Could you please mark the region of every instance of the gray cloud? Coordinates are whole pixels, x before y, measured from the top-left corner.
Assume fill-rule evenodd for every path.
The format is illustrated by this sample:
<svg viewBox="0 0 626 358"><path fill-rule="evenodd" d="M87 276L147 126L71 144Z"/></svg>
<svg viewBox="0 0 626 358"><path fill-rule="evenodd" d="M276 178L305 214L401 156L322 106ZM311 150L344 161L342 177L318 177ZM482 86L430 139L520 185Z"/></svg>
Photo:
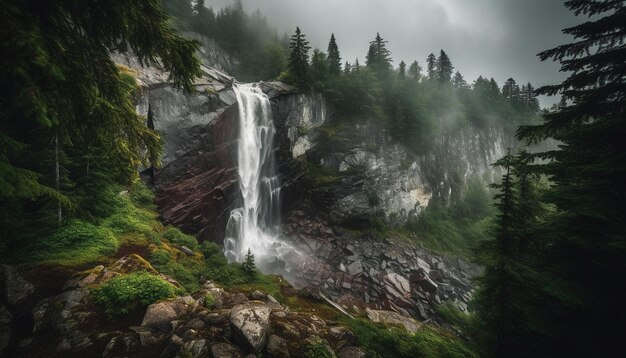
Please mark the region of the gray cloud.
<svg viewBox="0 0 626 358"><path fill-rule="evenodd" d="M313 47L325 50L331 33L335 34L343 59L351 61L358 57L363 62L370 41L378 31L387 41L396 64L403 60L408 63L417 60L423 65L428 54L444 49L451 58L456 69L460 71L470 83L480 75L493 77L501 84L509 77L513 77L520 83L530 82L537 86L561 82L564 77L557 64L549 62L542 63L535 55L541 51L569 41L568 37L561 33L562 29L581 21L566 10L561 0L325 0L242 0L245 10L252 11L259 9L280 32L292 33L298 25L306 35ZM234 2L231 0L207 0L206 5L218 9ZM542 104L547 105L557 100L542 98Z"/></svg>

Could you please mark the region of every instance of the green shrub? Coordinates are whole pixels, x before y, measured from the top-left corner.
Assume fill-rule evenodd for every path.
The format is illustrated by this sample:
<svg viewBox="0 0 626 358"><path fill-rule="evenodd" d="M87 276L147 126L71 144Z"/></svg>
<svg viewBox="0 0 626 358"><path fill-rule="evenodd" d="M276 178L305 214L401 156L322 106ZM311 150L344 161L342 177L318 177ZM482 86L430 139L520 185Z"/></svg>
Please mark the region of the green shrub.
<svg viewBox="0 0 626 358"><path fill-rule="evenodd" d="M156 221L156 214L148 210L137 208L131 201L127 194L120 194L121 198L122 198L121 205L112 215L103 220L102 225L111 229L115 233L121 235L131 233L147 233L153 230L150 224Z"/></svg>
<svg viewBox="0 0 626 358"><path fill-rule="evenodd" d="M204 306L209 309L212 309L215 303L214 298L211 294L207 294L204 299Z"/></svg>
<svg viewBox="0 0 626 358"><path fill-rule="evenodd" d="M437 357L465 357L479 357L476 353L468 347L459 339L448 338L442 335L432 328L425 326L413 335L403 329L394 327L390 328L382 324L377 324L361 319L357 320L351 320L346 322L351 329L356 334L359 346L363 347L368 357L381 358Z"/></svg>
<svg viewBox="0 0 626 358"><path fill-rule="evenodd" d="M181 246L185 246L195 251L199 251L199 244L196 238L193 236L182 233L179 229L172 227L168 227L164 233L163 232L163 237L171 243Z"/></svg>
<svg viewBox="0 0 626 358"><path fill-rule="evenodd" d="M304 358L334 358L335 355L328 345L321 339L316 337L313 341L306 345L304 353Z"/></svg>
<svg viewBox="0 0 626 358"><path fill-rule="evenodd" d="M436 307L437 313L448 323L457 327L467 334L474 334L476 329L476 323L473 315L461 312L453 302L447 301Z"/></svg>
<svg viewBox="0 0 626 358"><path fill-rule="evenodd" d="M203 254L206 262L208 266L224 266L228 263L226 258L221 247L217 244L213 242L204 241L201 246L200 250Z"/></svg>
<svg viewBox="0 0 626 358"><path fill-rule="evenodd" d="M158 267L167 265L171 260L172 259L172 255L168 251L160 249L158 249L151 253L149 261L153 266Z"/></svg>
<svg viewBox="0 0 626 358"><path fill-rule="evenodd" d="M154 200L155 197L153 191L146 187L143 182L139 181L133 185L130 191L130 199L137 207L149 209L155 209Z"/></svg>
<svg viewBox="0 0 626 358"><path fill-rule="evenodd" d="M51 237L39 241L32 250L32 255L36 260L51 261L61 264L70 265L78 265L97 260L105 256L114 254L118 248L118 242L115 237L108 229L94 225L84 221L75 219L70 221L55 232Z"/></svg>
<svg viewBox="0 0 626 358"><path fill-rule="evenodd" d="M95 296L96 302L104 307L106 312L111 315L126 314L134 311L143 306L146 306L164 298L173 297L175 294L175 287L159 277L142 271L143 272L135 272L127 275L115 277L93 290Z"/></svg>

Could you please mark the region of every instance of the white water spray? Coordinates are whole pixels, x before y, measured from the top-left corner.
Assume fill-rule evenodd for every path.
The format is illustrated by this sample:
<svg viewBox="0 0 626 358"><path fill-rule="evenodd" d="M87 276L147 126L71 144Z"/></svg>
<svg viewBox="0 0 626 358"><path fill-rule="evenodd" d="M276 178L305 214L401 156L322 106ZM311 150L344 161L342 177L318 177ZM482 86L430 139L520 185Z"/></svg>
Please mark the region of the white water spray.
<svg viewBox="0 0 626 358"><path fill-rule="evenodd" d="M224 244L225 254L230 262L244 260L248 248L258 259L267 261L271 259L280 257L279 251L285 246L277 241L279 223L280 203L280 183L276 174L273 142L275 131L272 119L271 105L267 96L256 85L246 84L238 84L233 86L239 108L239 134L237 150L239 185L243 201L243 207L232 210L226 229Z"/></svg>

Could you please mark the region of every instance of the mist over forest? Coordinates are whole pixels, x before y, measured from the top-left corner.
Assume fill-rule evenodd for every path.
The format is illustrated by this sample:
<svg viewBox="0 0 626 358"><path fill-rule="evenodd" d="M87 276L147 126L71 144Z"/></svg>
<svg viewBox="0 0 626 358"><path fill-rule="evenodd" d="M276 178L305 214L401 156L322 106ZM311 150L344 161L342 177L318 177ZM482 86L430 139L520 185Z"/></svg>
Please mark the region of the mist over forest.
<svg viewBox="0 0 626 358"><path fill-rule="evenodd" d="M613 357L622 354L626 261L626 85L626 2L622 0L515 1L511 0L345 0L341 1L245 0L30 1L6 0L0 8L2 28L0 142L0 356L15 357L479 357Z"/></svg>

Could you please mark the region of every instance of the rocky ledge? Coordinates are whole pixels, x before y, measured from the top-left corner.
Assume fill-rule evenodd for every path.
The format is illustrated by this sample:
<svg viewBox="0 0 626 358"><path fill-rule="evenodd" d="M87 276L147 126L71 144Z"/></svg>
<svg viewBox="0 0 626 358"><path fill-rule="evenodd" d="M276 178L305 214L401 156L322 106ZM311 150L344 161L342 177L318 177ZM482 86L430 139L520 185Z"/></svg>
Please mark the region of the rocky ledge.
<svg viewBox="0 0 626 358"><path fill-rule="evenodd" d="M0 354L8 353L17 357L39 357L52 356L75 357L95 356L110 357L254 357L258 355L265 357L302 357L311 345L321 346L333 356L348 358L366 356L357 344L355 335L348 329L305 309L293 311L268 294L258 291L247 294L226 291L207 281L200 290L190 295L159 301L138 312L112 318L106 315L94 301L91 289L118 275L139 270L147 270L158 276L139 255L129 255L107 267L101 266L76 274L65 283L62 293L35 302L26 323L30 330L13 336L11 328L17 325L8 307L0 306ZM34 287L10 267L4 267L4 273L9 272L11 280L2 280L2 290L11 297L23 299L32 294L32 290L17 289L11 284L17 280L24 283L21 287ZM174 285L178 283L166 276L162 276Z"/></svg>

